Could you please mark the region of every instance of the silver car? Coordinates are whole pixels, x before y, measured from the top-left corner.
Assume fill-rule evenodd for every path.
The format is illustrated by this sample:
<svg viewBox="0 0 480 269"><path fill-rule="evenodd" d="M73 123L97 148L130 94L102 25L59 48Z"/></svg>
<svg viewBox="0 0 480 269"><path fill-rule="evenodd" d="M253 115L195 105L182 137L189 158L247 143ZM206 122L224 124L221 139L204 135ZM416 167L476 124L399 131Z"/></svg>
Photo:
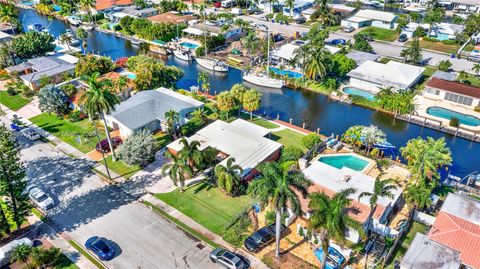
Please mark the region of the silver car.
<svg viewBox="0 0 480 269"><path fill-rule="evenodd" d="M29 188L29 196L41 209L46 210L51 209L54 205L54 200L50 197L42 190L38 187L34 185Z"/></svg>
<svg viewBox="0 0 480 269"><path fill-rule="evenodd" d="M250 267L250 264L248 260L244 257L240 255L221 248L215 248L210 254L210 260L215 263L217 263L229 269L246 269Z"/></svg>
<svg viewBox="0 0 480 269"><path fill-rule="evenodd" d="M34 129L30 128L26 128L21 130L21 134L28 139L32 141L40 139L40 136Z"/></svg>

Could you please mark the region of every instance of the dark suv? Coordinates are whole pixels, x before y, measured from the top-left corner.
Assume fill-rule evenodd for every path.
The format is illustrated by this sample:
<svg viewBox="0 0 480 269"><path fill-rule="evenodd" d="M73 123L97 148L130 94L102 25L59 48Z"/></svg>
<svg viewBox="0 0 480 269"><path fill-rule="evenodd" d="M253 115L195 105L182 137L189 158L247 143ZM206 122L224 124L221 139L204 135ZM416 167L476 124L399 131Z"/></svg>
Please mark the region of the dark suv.
<svg viewBox="0 0 480 269"><path fill-rule="evenodd" d="M245 239L244 244L244 246L248 251L256 253L257 252L262 248L275 240L275 224L270 224L272 225L266 226L256 231L251 235ZM280 231L282 235L283 236L286 226L282 224L281 227L281 231Z"/></svg>

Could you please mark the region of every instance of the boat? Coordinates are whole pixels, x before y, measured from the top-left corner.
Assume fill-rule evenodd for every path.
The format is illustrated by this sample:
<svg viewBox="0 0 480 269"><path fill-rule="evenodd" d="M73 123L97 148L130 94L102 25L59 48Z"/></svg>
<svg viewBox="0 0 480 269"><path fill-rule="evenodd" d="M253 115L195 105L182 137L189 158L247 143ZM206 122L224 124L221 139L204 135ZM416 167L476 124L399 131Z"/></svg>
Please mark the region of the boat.
<svg viewBox="0 0 480 269"><path fill-rule="evenodd" d="M43 25L39 23L33 23L35 24L31 24L27 26L27 28L29 31L33 31L40 32L44 30L45 29Z"/></svg>
<svg viewBox="0 0 480 269"><path fill-rule="evenodd" d="M225 62L209 58L203 57L198 58L197 56L196 61L201 67L202 67L208 70L216 72L228 72L228 66Z"/></svg>
<svg viewBox="0 0 480 269"><path fill-rule="evenodd" d="M190 62L191 61L193 60L193 56L192 56L190 51L176 50L174 50L173 53L175 57L181 60Z"/></svg>
<svg viewBox="0 0 480 269"><path fill-rule="evenodd" d="M85 29L83 30L89 31L93 29L93 27L94 26L85 24L79 27L83 29Z"/></svg>
<svg viewBox="0 0 480 269"><path fill-rule="evenodd" d="M79 46L81 42L79 42L81 41L77 39L73 39L71 40L69 45L74 46Z"/></svg>
<svg viewBox="0 0 480 269"><path fill-rule="evenodd" d="M385 142L378 143L373 145L374 148L383 149L395 149L396 147L387 141L383 141Z"/></svg>
<svg viewBox="0 0 480 269"><path fill-rule="evenodd" d="M68 15L67 20L71 25L77 26L81 24L81 20L76 16L69 16Z"/></svg>
<svg viewBox="0 0 480 269"><path fill-rule="evenodd" d="M143 42L140 40L135 39L131 39L129 40L132 45L134 45L138 46Z"/></svg>

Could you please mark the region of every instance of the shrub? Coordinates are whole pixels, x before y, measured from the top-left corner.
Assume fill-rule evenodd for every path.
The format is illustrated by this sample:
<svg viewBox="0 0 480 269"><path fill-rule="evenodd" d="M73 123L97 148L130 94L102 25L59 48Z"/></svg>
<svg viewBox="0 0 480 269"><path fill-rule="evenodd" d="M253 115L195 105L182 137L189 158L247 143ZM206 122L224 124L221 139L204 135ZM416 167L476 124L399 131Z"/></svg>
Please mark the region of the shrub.
<svg viewBox="0 0 480 269"><path fill-rule="evenodd" d="M8 95L13 96L18 94L18 91L15 89L11 87L8 87L7 90Z"/></svg>
<svg viewBox="0 0 480 269"><path fill-rule="evenodd" d="M155 155L158 149L158 145L156 140L149 130L143 130L137 133L130 135L119 148L118 153L119 158L124 162L129 165L136 165L145 166L149 163L155 160Z"/></svg>
<svg viewBox="0 0 480 269"><path fill-rule="evenodd" d="M480 112L480 106L475 106L474 109L474 111L479 112Z"/></svg>
<svg viewBox="0 0 480 269"><path fill-rule="evenodd" d="M306 148L310 149L314 147L317 144L321 142L321 138L316 134L314 132L303 137L302 138L301 142Z"/></svg>
<svg viewBox="0 0 480 269"><path fill-rule="evenodd" d="M288 16L281 14L277 14L275 17L275 21L278 22L287 22L289 18L288 17Z"/></svg>
<svg viewBox="0 0 480 269"><path fill-rule="evenodd" d="M271 210L269 211L267 211L265 215L265 219L266 225L270 225L274 223L275 223L276 217L276 215L275 211Z"/></svg>
<svg viewBox="0 0 480 269"><path fill-rule="evenodd" d="M379 154L380 152L378 148L375 148L371 150L370 155L372 158L376 158Z"/></svg>
<svg viewBox="0 0 480 269"><path fill-rule="evenodd" d="M8 79L10 77L6 70L2 69L1 71L0 69L0 80L3 80L1 81Z"/></svg>
<svg viewBox="0 0 480 269"><path fill-rule="evenodd" d="M446 45L457 45L457 41L455 40L443 40L442 43Z"/></svg>
<svg viewBox="0 0 480 269"><path fill-rule="evenodd" d="M235 246L240 247L242 244L252 223L250 219L246 213L244 213L237 219L235 223L226 229L223 235L223 238L228 242L234 245Z"/></svg>
<svg viewBox="0 0 480 269"><path fill-rule="evenodd" d="M452 64L449 60L444 60L439 62L438 67L439 70L445 72L449 72L447 71L451 68Z"/></svg>
<svg viewBox="0 0 480 269"><path fill-rule="evenodd" d="M303 156L303 152L299 147L290 145L283 148L281 158L282 162L289 161L295 161L302 157Z"/></svg>
<svg viewBox="0 0 480 269"><path fill-rule="evenodd" d="M70 97L73 97L78 91L78 89L74 86L76 85L70 84L63 84L65 85L61 85L60 88L64 93Z"/></svg>
<svg viewBox="0 0 480 269"><path fill-rule="evenodd" d="M383 159L378 160L378 163L382 169L384 169L388 168L388 167L390 164L390 159L386 158L381 158Z"/></svg>
<svg viewBox="0 0 480 269"><path fill-rule="evenodd" d="M182 126L180 128L180 133L183 135L188 135L192 134L198 130L202 127L203 127L204 123L201 119L196 118L192 118L191 120Z"/></svg>
<svg viewBox="0 0 480 269"><path fill-rule="evenodd" d="M35 96L36 92L36 91L26 86L24 87L22 87L22 96L26 98L29 98Z"/></svg>
<svg viewBox="0 0 480 269"><path fill-rule="evenodd" d="M458 118L454 117L453 116L450 120L449 125L453 127L459 127L460 123Z"/></svg>
<svg viewBox="0 0 480 269"><path fill-rule="evenodd" d="M68 116L69 121L72 122L76 122L80 121L85 118L86 118L86 115L80 111L78 110L74 110L76 111L71 112Z"/></svg>
<svg viewBox="0 0 480 269"><path fill-rule="evenodd" d="M205 50L203 46L199 46L201 47L196 48L195 53L196 56L201 56L205 54Z"/></svg>

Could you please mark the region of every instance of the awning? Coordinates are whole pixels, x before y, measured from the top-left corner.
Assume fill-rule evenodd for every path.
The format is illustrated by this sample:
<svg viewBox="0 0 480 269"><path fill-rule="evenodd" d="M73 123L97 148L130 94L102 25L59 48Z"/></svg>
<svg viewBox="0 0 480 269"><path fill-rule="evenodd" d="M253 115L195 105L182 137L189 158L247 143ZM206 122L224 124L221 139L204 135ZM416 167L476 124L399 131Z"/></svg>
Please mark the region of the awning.
<svg viewBox="0 0 480 269"><path fill-rule="evenodd" d="M182 31L188 34L190 34L194 35L199 36L203 35L203 31L195 28L189 27L183 30Z"/></svg>

